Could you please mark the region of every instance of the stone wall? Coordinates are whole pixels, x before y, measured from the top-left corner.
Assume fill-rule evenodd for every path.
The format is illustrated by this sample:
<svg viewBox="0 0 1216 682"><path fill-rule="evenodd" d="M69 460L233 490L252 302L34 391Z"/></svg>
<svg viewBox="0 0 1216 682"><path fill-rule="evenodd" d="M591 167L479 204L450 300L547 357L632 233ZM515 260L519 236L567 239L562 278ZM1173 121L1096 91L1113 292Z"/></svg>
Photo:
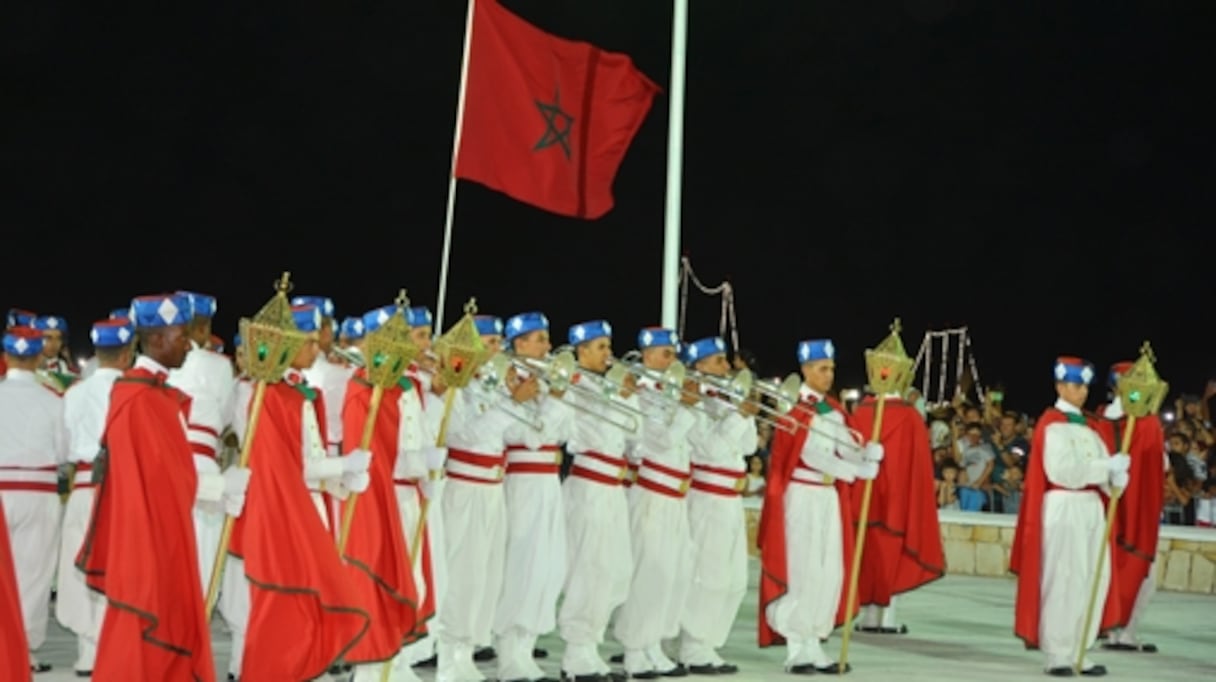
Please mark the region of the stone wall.
<svg viewBox="0 0 1216 682"><path fill-rule="evenodd" d="M1000 577L1013 577L1008 572L1010 550L1013 540L1016 517L1012 515L940 510L939 516L948 572L954 574ZM1216 529L1163 525L1157 553L1157 580L1159 590L1209 594L1216 593ZM755 532L759 514L759 499L745 500L750 549L754 557L758 554L755 549Z"/></svg>
<svg viewBox="0 0 1216 682"><path fill-rule="evenodd" d="M1016 517L1009 515L943 510L938 513L949 573L998 577L1008 576L1009 557ZM1157 580L1159 589L1173 591L1209 594L1216 593L1216 529L1163 525L1157 551Z"/></svg>

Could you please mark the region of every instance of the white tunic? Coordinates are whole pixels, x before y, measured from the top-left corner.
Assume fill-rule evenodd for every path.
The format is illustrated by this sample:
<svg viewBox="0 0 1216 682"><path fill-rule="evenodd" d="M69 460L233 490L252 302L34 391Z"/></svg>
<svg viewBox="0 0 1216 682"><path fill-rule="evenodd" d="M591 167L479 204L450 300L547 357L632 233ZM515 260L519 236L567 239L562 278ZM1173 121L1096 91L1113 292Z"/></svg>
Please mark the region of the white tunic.
<svg viewBox="0 0 1216 682"><path fill-rule="evenodd" d="M68 460L68 440L64 422L62 398L41 384L33 372L10 367L4 381L0 382L0 501L4 506L28 643L32 651L45 642L49 613L50 590L56 572L59 543L60 502L58 495L58 467Z"/></svg>
<svg viewBox="0 0 1216 682"><path fill-rule="evenodd" d="M309 385L321 391L325 404L325 418L328 450L332 454L338 455L343 438L342 409L347 385L356 368L332 362L323 354L319 354L311 367L302 372Z"/></svg>
<svg viewBox="0 0 1216 682"><path fill-rule="evenodd" d="M75 560L89 527L95 491L91 468L99 451L108 412L113 384L123 373L119 369L98 367L85 378L71 386L64 396L64 421L69 440L70 460L77 463L74 485L64 512L58 569L56 611L58 621L78 636L80 653L76 668L90 671L104 616L106 601L104 596L88 588L83 575L76 567Z"/></svg>

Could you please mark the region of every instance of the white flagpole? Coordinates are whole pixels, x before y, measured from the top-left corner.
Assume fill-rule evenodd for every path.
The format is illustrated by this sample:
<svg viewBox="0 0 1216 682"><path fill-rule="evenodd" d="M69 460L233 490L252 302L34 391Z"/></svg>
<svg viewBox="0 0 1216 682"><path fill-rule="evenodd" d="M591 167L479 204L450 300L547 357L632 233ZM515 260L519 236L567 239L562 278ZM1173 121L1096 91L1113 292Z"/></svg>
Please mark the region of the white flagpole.
<svg viewBox="0 0 1216 682"><path fill-rule="evenodd" d="M433 330L442 333L454 216L455 198L457 183L455 172L461 141L467 86L471 37L473 26L474 8L476 0L469 0L468 4L459 89L447 202L440 277Z"/></svg>
<svg viewBox="0 0 1216 682"><path fill-rule="evenodd" d="M669 122L669 138L662 280L662 309L661 322L663 327L674 329L677 321L681 226L680 218L681 210L682 155L685 84L685 61L687 34L687 0L674 0L673 18Z"/></svg>

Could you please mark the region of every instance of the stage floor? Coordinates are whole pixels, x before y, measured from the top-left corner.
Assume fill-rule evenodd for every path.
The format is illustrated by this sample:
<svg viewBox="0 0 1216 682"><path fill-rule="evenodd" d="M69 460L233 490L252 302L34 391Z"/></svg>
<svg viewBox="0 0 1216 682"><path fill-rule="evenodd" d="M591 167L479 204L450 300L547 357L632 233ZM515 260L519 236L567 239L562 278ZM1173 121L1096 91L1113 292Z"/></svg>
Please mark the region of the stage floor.
<svg viewBox="0 0 1216 682"><path fill-rule="evenodd" d="M849 650L854 670L848 677L853 680L956 681L979 682L1048 679L1041 671L1042 657L1038 652L1027 652L1012 634L1013 581L1001 579L949 576L903 598L899 606L900 619L911 631L903 636L855 635ZM1094 651L1090 658L1107 666L1112 679L1196 682L1216 676L1216 596L1159 592L1143 627L1143 637L1159 646L1161 654L1141 654ZM761 650L755 646L756 561L752 559L753 583L723 657L740 665L740 673L729 678L738 681L789 680L795 677L782 672L783 649ZM75 639L53 622L48 641L39 653L41 659L56 666L54 671L34 677L37 682L77 681L71 668L75 657ZM226 671L229 639L218 618L214 630L218 671ZM553 654L540 665L556 676L561 653L561 642L550 635L540 643ZM620 648L610 641L601 648L606 658ZM839 652L838 634L826 645L829 653ZM492 664L483 664L483 673L493 676ZM433 679L433 670L420 672L424 680Z"/></svg>

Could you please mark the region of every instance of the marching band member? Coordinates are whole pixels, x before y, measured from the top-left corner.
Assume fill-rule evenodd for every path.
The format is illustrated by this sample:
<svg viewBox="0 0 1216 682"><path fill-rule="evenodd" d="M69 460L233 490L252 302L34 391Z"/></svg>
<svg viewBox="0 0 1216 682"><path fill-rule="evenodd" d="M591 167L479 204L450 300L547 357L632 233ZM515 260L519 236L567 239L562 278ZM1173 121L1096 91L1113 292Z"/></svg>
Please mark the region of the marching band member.
<svg viewBox="0 0 1216 682"><path fill-rule="evenodd" d="M401 523L401 515L393 480L400 440L400 397L405 388L399 383L384 389L373 429L368 487L360 495L343 558L358 567L358 585L371 617L370 629L347 654L344 659L355 667L355 682L379 681L384 661L392 661L393 668L400 670L402 666L397 658L404 646L422 636L426 626L418 622L418 595L413 577L412 564ZM348 383L343 410L343 452L359 450L361 437L370 409L374 388L368 379L366 368L358 368ZM365 334L372 334L402 310L394 304L368 311L363 318ZM352 501L348 499L343 506L343 512Z"/></svg>
<svg viewBox="0 0 1216 682"><path fill-rule="evenodd" d="M361 317L346 317L341 324L339 332L339 347L346 350L352 350L358 353L359 347L359 342L364 338L364 331L363 322Z"/></svg>
<svg viewBox="0 0 1216 682"><path fill-rule="evenodd" d="M79 378L79 370L63 356L69 352L65 346L68 327L66 320L62 317L51 315L35 317L34 327L42 332L44 340L41 361L37 369L48 381L61 394Z"/></svg>
<svg viewBox="0 0 1216 682"><path fill-rule="evenodd" d="M612 612L628 598L633 563L625 492L621 484L627 473L626 456L635 437L620 424L592 416L606 409L606 400L636 411L638 402L631 374L622 387L608 386L603 379L611 357L611 327L607 321L597 320L574 325L568 332L569 343L574 346L580 371L577 381L589 390L572 392L568 398L581 408L574 420L574 431L566 449L574 457L570 474L563 483L563 504L566 517L568 562L563 601L558 616L558 628L566 645L561 670L576 682L602 682L611 671L597 651ZM603 391L606 397L600 401L589 397L590 393Z"/></svg>
<svg viewBox="0 0 1216 682"><path fill-rule="evenodd" d="M191 305L191 316L187 324L188 352L180 368L170 368L168 383L190 397L190 409L187 415L188 435L196 468L200 473L219 474L220 468L217 458L220 449L220 436L231 419L233 374L230 362L220 355L205 348L211 333L211 320L217 309L215 297L189 292L176 292ZM218 548L225 516L219 509L195 508L197 553L202 587L205 593Z"/></svg>
<svg viewBox="0 0 1216 682"><path fill-rule="evenodd" d="M649 417L641 422L641 435L633 454L639 466L629 505L630 531L632 539L633 569L628 596L615 617L614 636L625 647L624 668L629 677L676 676L686 674L686 670L669 659L662 650L662 640L678 637L692 568L692 550L685 498L690 482L689 435L698 417L686 407L697 402L700 392L679 387L681 399L675 404L658 396L673 388L661 385L654 377L661 375L675 362L679 339L673 330L650 327L639 332L638 343L644 367L655 376L642 376L638 381L639 404Z"/></svg>
<svg viewBox="0 0 1216 682"><path fill-rule="evenodd" d="M877 452L866 456L848 428L849 418L838 402L828 396L834 380L834 345L829 339L800 342L797 352L804 381L800 402L784 424L797 430L776 429L771 447L770 466L758 536L762 557L760 596L759 646L787 644L786 671L796 674L840 673L839 664L827 656L820 643L856 612L846 608L844 591L853 545L853 523L846 482L876 478L879 469Z"/></svg>
<svg viewBox="0 0 1216 682"><path fill-rule="evenodd" d="M1102 624L1109 624L1112 616L1102 617L1111 577L1109 560L1099 577L1099 597L1089 633L1078 643L1085 616L1090 589L1099 562L1097 551L1105 533L1103 486L1128 487L1130 457L1122 452L1111 456L1103 437L1082 411L1093 375L1092 364L1075 357L1058 357L1053 371L1058 400L1036 422L1010 562L1011 570L1018 575L1014 632L1030 647L1043 650L1049 676L1071 676L1079 644L1090 649ZM1084 658L1081 675L1103 676L1107 669Z"/></svg>
<svg viewBox="0 0 1216 682"><path fill-rule="evenodd" d="M505 680L541 680L547 677L533 660L537 653L535 645L539 636L554 630L557 601L566 576L566 532L560 481L561 445L569 439L573 428L573 410L561 400L562 394L547 392L542 389L523 411L539 420L539 430L516 421L507 430L507 467L504 485L507 513L507 540L503 588L496 612L494 629L499 678ZM516 357L541 361L546 359L551 349L548 320L541 312L528 312L513 316L506 322L504 339ZM521 371L521 376L540 373Z"/></svg>
<svg viewBox="0 0 1216 682"><path fill-rule="evenodd" d="M97 465L103 472L90 527L76 562L91 588L105 594L109 603L123 608L106 608L94 671L94 679L140 679L144 680L215 679L203 594L191 513L196 504L221 505L230 516L241 515L250 470L231 467L224 474L199 472L190 463L192 447L187 438L186 416L190 400L177 389L166 384L169 369L181 366L189 347L185 329L191 317L191 301L182 295L141 296L132 302L131 317L142 349L133 367L114 382L105 429L105 459Z"/></svg>
<svg viewBox="0 0 1216 682"><path fill-rule="evenodd" d="M888 634L907 633L907 628L895 619L895 596L912 590L945 575L945 561L938 518L930 437L924 419L915 406L902 400L898 393L890 393L885 398L879 443L867 447L866 456L883 464L872 484L865 543L859 568L858 603L863 608L857 627L859 631ZM852 415L855 427L866 439L871 435L876 412L876 398L868 397L859 404ZM864 483L854 481L850 491L853 519L860 519ZM855 536L855 527L847 531Z"/></svg>
<svg viewBox="0 0 1216 682"><path fill-rule="evenodd" d="M747 485L746 457L756 450L757 432L754 416L757 410L755 401L744 401L736 411L719 401L706 406L710 416L703 416L689 432L692 473L691 490L688 497L688 517L694 551L690 584L681 621L679 660L694 674L729 674L737 672L738 667L725 661L715 652L725 644L747 587L747 534L741 496ZM723 339L709 336L685 346L685 362L702 374L725 378L730 370Z"/></svg>
<svg viewBox="0 0 1216 682"><path fill-rule="evenodd" d="M473 663L474 646L490 641L496 608L502 588L506 543L506 509L502 486L506 462L505 434L513 421L508 410L517 408L495 405L506 398L499 389L475 380L458 392L451 414L447 436L446 485L441 502L445 537L447 584L439 603L438 656L437 680L484 680ZM500 347L503 329L501 319L484 315L475 317L477 330L490 353ZM535 378L512 381L514 372L509 373L506 381L511 400L518 404L536 397L539 384Z"/></svg>
<svg viewBox="0 0 1216 682"><path fill-rule="evenodd" d="M1164 477L1170 462L1163 446L1166 439L1158 414L1149 414L1135 420L1129 452L1134 471L1130 471L1130 479L1119 500L1112 550L1113 576L1112 590L1118 597L1115 601L1119 609L1115 622L1121 626L1112 632L1103 649L1155 653L1158 648L1153 644L1140 642L1135 632L1144 612L1156 591L1156 554L1163 504ZM1117 388L1117 379L1132 369L1133 362L1121 362L1111 368L1109 380L1113 395L1111 403L1100 407L1096 412L1104 421L1104 436L1111 451L1116 451L1121 444L1127 418Z"/></svg>
<svg viewBox="0 0 1216 682"><path fill-rule="evenodd" d="M5 332L17 327L34 327L34 323L37 317L36 313L29 311L13 308L8 311L6 318ZM6 364L2 354L0 354L0 379L6 374Z"/></svg>
<svg viewBox="0 0 1216 682"><path fill-rule="evenodd" d="M76 569L75 559L89 526L94 503L93 466L101 444L113 384L133 362L135 335L130 319L124 318L95 322L90 335L95 349L94 363L96 367L90 375L70 387L64 398L64 420L69 438L70 458L76 465L75 480L64 514L58 571L56 611L58 621L77 636L78 655L74 668L78 676L88 676L92 672L105 609L105 597L87 588L84 575Z"/></svg>
<svg viewBox="0 0 1216 682"><path fill-rule="evenodd" d="M354 368L331 359L335 337L334 305L332 299L322 296L296 296L291 299L291 305L296 306L313 305L321 312L321 321L318 333L319 352L313 365L304 371L304 376L310 385L323 393L326 411L325 418L328 439L327 450L331 456L338 456L343 438L341 413L345 389Z"/></svg>
<svg viewBox="0 0 1216 682"><path fill-rule="evenodd" d="M0 498L7 521L29 653L30 668L36 672L50 671L50 665L37 662L32 653L45 642L48 622L50 593L56 570L56 554L59 542L60 502L58 495L58 467L67 462L68 448L61 396L41 385L35 375L43 348L43 333L30 327L12 327L3 338L7 375L0 385Z"/></svg>
<svg viewBox="0 0 1216 682"><path fill-rule="evenodd" d="M320 309L314 305L296 305L291 310L295 328L284 332L307 337L281 380L266 386L256 433L242 435L252 438L250 460L256 462L257 476L252 479L246 507L233 532L231 553L242 560L240 566L229 565L228 572L244 574L248 581L244 589L251 591L251 604L239 678L247 680L310 680L322 674L363 635L370 617L359 602L355 567L341 562L330 532L329 510L321 486L340 491L362 492L367 486L370 452L357 449L341 457L327 457L324 392L310 386L301 371L313 366L319 351L318 337L323 326Z"/></svg>

